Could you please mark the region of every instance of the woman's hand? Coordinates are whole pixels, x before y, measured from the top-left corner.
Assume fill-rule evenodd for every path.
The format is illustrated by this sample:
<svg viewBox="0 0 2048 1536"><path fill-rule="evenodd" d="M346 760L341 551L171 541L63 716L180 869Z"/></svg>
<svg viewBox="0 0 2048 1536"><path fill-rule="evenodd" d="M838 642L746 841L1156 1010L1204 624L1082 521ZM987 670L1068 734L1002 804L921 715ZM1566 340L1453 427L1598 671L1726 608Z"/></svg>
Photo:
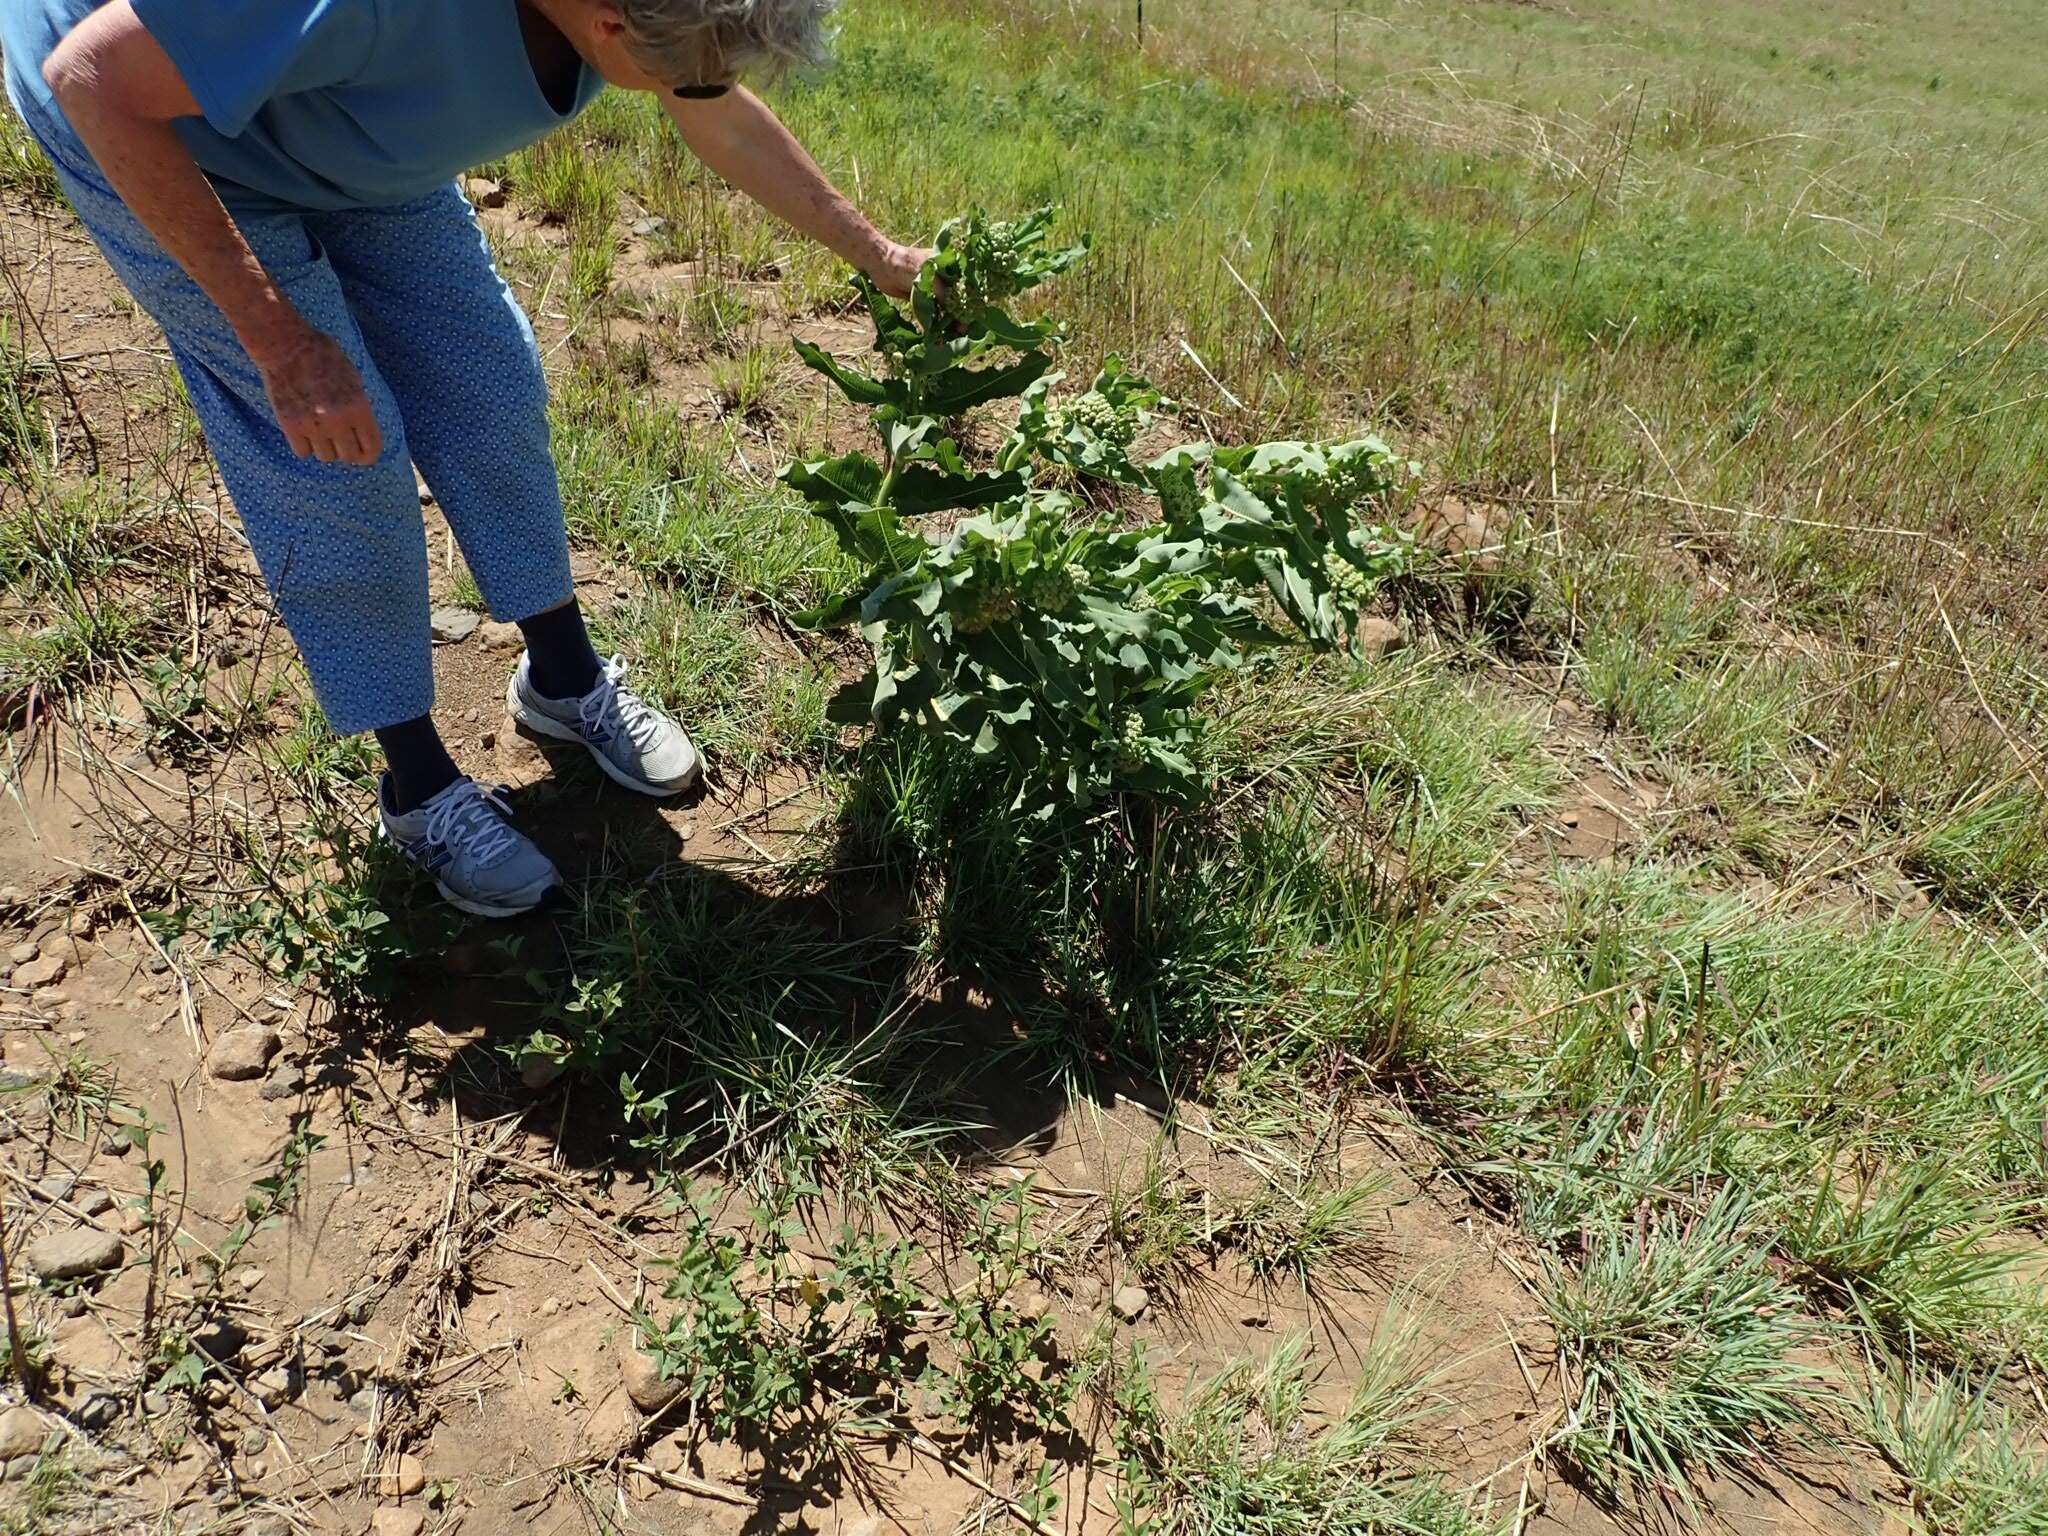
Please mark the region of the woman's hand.
<svg viewBox="0 0 2048 1536"><path fill-rule="evenodd" d="M305 324L275 350L252 356L264 380L270 403L295 455L360 466L372 465L382 453L381 435L360 374L336 340Z"/></svg>
<svg viewBox="0 0 2048 1536"><path fill-rule="evenodd" d="M930 248L914 247L890 242L886 247L880 260L866 272L868 276L888 297L900 300L909 298L915 280L924 263L935 254Z"/></svg>

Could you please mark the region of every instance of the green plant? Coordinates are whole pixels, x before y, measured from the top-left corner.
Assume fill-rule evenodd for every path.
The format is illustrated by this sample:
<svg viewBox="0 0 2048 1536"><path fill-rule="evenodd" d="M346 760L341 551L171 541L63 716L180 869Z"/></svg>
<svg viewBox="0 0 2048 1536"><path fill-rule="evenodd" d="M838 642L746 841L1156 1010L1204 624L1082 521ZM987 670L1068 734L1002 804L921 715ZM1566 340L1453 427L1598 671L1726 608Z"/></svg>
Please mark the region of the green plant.
<svg viewBox="0 0 2048 1536"><path fill-rule="evenodd" d="M1366 1342L1352 1400L1327 1420L1311 1410L1307 1338L1288 1337L1262 1362L1236 1361L1194 1386L1175 1410L1165 1408L1137 1345L1112 1384L1113 1431L1122 1477L1114 1498L1123 1536L1391 1536L1475 1536L1491 1527L1482 1509L1427 1477L1396 1471L1401 1452L1412 1451L1431 1376L1412 1368L1413 1325L1386 1326Z"/></svg>
<svg viewBox="0 0 2048 1536"><path fill-rule="evenodd" d="M1866 1411L1872 1445L1906 1478L1915 1515L1928 1536L2027 1536L2048 1528L2048 1463L2037 1450L2040 1425L2029 1425L1994 1400L1995 1377L1974 1388L1952 1375L1923 1383L1903 1373L1892 1381L1874 1383Z"/></svg>
<svg viewBox="0 0 2048 1536"><path fill-rule="evenodd" d="M1380 441L1276 442L1241 449L1186 444L1140 464L1130 454L1161 396L1111 356L1085 392L1057 401L1052 349L1062 340L1051 319L1016 319L1005 305L1083 258L1086 246L1049 247L1050 209L1018 222L992 222L977 210L943 227L906 311L862 277L855 282L874 324L881 377L858 372L802 340L797 352L870 416L885 448L880 461L858 452L789 466L782 473L863 569L839 595L804 617L814 627L860 626L875 652L873 668L834 699L835 720L916 727L1008 762L1019 805L1084 808L1105 795L1127 790L1184 803L1206 789L1196 705L1253 648L1299 639L1327 648L1350 634L1376 581L1402 567L1404 541L1358 516L1397 489L1405 470ZM949 424L977 406L1018 396L1017 423L986 468L970 469ZM929 538L906 519L974 513Z"/></svg>
<svg viewBox="0 0 2048 1536"><path fill-rule="evenodd" d="M1768 1251L1743 1231L1740 1202L1723 1198L1698 1215L1672 1216L1640 1224L1612 1224L1590 1234L1582 1261L1547 1260L1543 1296L1577 1394L1559 1447L1593 1482L1615 1491L1631 1485L1690 1498L1691 1477L1728 1469L1756 1455L1768 1435L1808 1423L1808 1405L1819 1390L1815 1372L1792 1357L1814 1332L1798 1312L1796 1295L1772 1276Z"/></svg>

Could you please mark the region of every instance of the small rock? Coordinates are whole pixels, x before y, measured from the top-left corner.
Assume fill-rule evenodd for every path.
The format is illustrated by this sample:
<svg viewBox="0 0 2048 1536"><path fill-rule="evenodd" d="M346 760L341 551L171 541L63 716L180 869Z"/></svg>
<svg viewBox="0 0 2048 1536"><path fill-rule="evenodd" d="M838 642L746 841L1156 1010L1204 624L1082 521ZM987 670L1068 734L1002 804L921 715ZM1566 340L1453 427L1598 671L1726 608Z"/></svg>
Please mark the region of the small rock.
<svg viewBox="0 0 2048 1536"><path fill-rule="evenodd" d="M1028 1321L1036 1322L1046 1317L1052 1308L1049 1299L1041 1293L1034 1292L1023 1298L1017 1308L1018 1315Z"/></svg>
<svg viewBox="0 0 2048 1536"><path fill-rule="evenodd" d="M150 1224L149 1219L142 1209L134 1205L123 1209L118 1221L119 1230L126 1235L136 1235L145 1230Z"/></svg>
<svg viewBox="0 0 2048 1536"><path fill-rule="evenodd" d="M59 1309L62 1315L69 1319L83 1316L87 1309L86 1297L81 1293L73 1293L63 1299Z"/></svg>
<svg viewBox="0 0 2048 1536"><path fill-rule="evenodd" d="M18 907L27 905L29 898L26 892L19 886L9 884L0 887L0 908Z"/></svg>
<svg viewBox="0 0 2048 1536"><path fill-rule="evenodd" d="M433 639L445 643L461 642L476 631L481 622L481 616L470 610L453 606L446 606L433 610L430 620Z"/></svg>
<svg viewBox="0 0 2048 1536"><path fill-rule="evenodd" d="M313 1342L329 1357L338 1357L344 1355L350 1347L351 1341L347 1333L339 1329L330 1328L314 1331L310 1336Z"/></svg>
<svg viewBox="0 0 2048 1536"><path fill-rule="evenodd" d="M262 1427L250 1424L243 1432L240 1438L241 1453L245 1456L253 1456L261 1453L268 1441L268 1435Z"/></svg>
<svg viewBox="0 0 2048 1536"><path fill-rule="evenodd" d="M1142 1316L1149 1306L1149 1295L1142 1286L1128 1285L1117 1289L1111 1299L1112 1308L1119 1317L1128 1322L1133 1322Z"/></svg>
<svg viewBox="0 0 2048 1536"><path fill-rule="evenodd" d="M661 1485L645 1472L634 1470L628 1474L628 1488L632 1497L640 1502L653 1498L660 1490Z"/></svg>
<svg viewBox="0 0 2048 1536"><path fill-rule="evenodd" d="M90 1191L80 1197L77 1203L79 1210L88 1217L100 1216L113 1208L114 1200L111 1194L104 1189Z"/></svg>
<svg viewBox="0 0 2048 1536"><path fill-rule="evenodd" d="M365 1385L346 1399L346 1407L353 1413L361 1417L368 1418L375 1412L377 1397L374 1386Z"/></svg>
<svg viewBox="0 0 2048 1536"><path fill-rule="evenodd" d="M1271 1320L1270 1315L1262 1310L1248 1310L1242 1315L1240 1320L1242 1325L1248 1328L1265 1329L1271 1327Z"/></svg>
<svg viewBox="0 0 2048 1536"><path fill-rule="evenodd" d="M631 233L639 237L646 238L658 233L667 227L667 220L657 217L649 217L635 221L630 227Z"/></svg>
<svg viewBox="0 0 2048 1536"><path fill-rule="evenodd" d="M65 1280L82 1278L119 1266L125 1257L125 1247L118 1235L87 1227L47 1234L31 1244L27 1252L29 1267L45 1280Z"/></svg>
<svg viewBox="0 0 2048 1536"><path fill-rule="evenodd" d="M60 1172L46 1176L36 1182L35 1189L38 1197L47 1202L55 1202L68 1199L76 1185L75 1176Z"/></svg>
<svg viewBox="0 0 2048 1536"><path fill-rule="evenodd" d="M121 1400L114 1395L102 1392L94 1392L86 1398L77 1411L76 1420L83 1428L94 1431L106 1429L118 1419L121 1413Z"/></svg>
<svg viewBox="0 0 2048 1536"><path fill-rule="evenodd" d="M479 747L487 751L495 748L497 741L497 734L493 731L483 731L479 737Z"/></svg>
<svg viewBox="0 0 2048 1536"><path fill-rule="evenodd" d="M496 651L516 650L524 645L524 635L516 623L488 621L480 625L477 636L485 648Z"/></svg>
<svg viewBox="0 0 2048 1536"><path fill-rule="evenodd" d="M1356 642L1360 655L1369 660L1376 660L1406 646L1406 638L1399 624L1381 617L1366 617L1359 620L1356 635Z"/></svg>
<svg viewBox="0 0 2048 1536"><path fill-rule="evenodd" d="M520 1067L520 1081L527 1091L539 1093L550 1087L564 1075L567 1069L566 1063L541 1056L528 1062Z"/></svg>
<svg viewBox="0 0 2048 1536"><path fill-rule="evenodd" d="M82 909L74 909L69 915L66 921L65 930L68 936L80 939L89 938L94 930L94 921L90 913Z"/></svg>
<svg viewBox="0 0 2048 1536"><path fill-rule="evenodd" d="M1101 1280L1093 1276L1083 1276L1075 1280L1071 1288L1071 1293L1076 1303L1083 1308L1091 1308L1099 1304L1103 1298L1105 1289Z"/></svg>
<svg viewBox="0 0 2048 1536"><path fill-rule="evenodd" d="M118 1134L105 1137L102 1147L104 1154L117 1160L126 1158L134 1149L134 1144L127 1136Z"/></svg>
<svg viewBox="0 0 2048 1536"><path fill-rule="evenodd" d="M154 1417L169 1414L171 1407L171 1400L168 1393L156 1388L143 1393L142 1401L144 1412Z"/></svg>
<svg viewBox="0 0 2048 1536"><path fill-rule="evenodd" d="M26 964L36 959L39 953L39 945L32 939L17 942L8 952L9 962L16 965Z"/></svg>
<svg viewBox="0 0 2048 1536"><path fill-rule="evenodd" d="M481 209L496 209L504 206L506 199L504 188L498 181L489 178L473 177L467 181L466 189L469 199L474 206Z"/></svg>
<svg viewBox="0 0 2048 1536"><path fill-rule="evenodd" d="M17 966L10 979L12 985L26 990L48 986L62 977L68 968L68 958L60 953L39 955Z"/></svg>
<svg viewBox="0 0 2048 1536"><path fill-rule="evenodd" d="M274 1029L245 1026L229 1030L216 1040L207 1057L207 1069L214 1078L231 1081L252 1079L262 1075L269 1062L281 1047L281 1037Z"/></svg>
<svg viewBox="0 0 2048 1536"><path fill-rule="evenodd" d="M687 1463L686 1453L680 1441L673 1437L664 1439L653 1446L649 1454L649 1460L660 1471L673 1475L683 1471Z"/></svg>
<svg viewBox="0 0 2048 1536"><path fill-rule="evenodd" d="M15 1407L0 1415L0 1459L8 1460L37 1455L43 1447L48 1437L48 1430L43 1420L31 1410L23 1407Z"/></svg>
<svg viewBox="0 0 2048 1536"><path fill-rule="evenodd" d="M629 1337L623 1349L622 1371L629 1398L642 1413L652 1415L666 1408L680 1396L686 1384L681 1378L664 1379L655 1360L634 1347Z"/></svg>
<svg viewBox="0 0 2048 1536"><path fill-rule="evenodd" d="M379 1508L372 1513L370 1525L370 1536L419 1536L425 1525L425 1511L387 1506Z"/></svg>
<svg viewBox="0 0 2048 1536"><path fill-rule="evenodd" d="M260 1267L246 1266L234 1272L233 1281L245 1292L252 1292L258 1288L265 1277L265 1273Z"/></svg>
<svg viewBox="0 0 2048 1536"><path fill-rule="evenodd" d="M305 1083L305 1075L302 1067L293 1062L287 1062L279 1065L264 1082L259 1092L260 1098L267 1101L277 1101L297 1097L303 1090Z"/></svg>
<svg viewBox="0 0 2048 1536"><path fill-rule="evenodd" d="M423 1491L426 1482L424 1465L416 1456L405 1452L380 1472L377 1482L379 1496L384 1497L409 1497Z"/></svg>
<svg viewBox="0 0 2048 1536"><path fill-rule="evenodd" d="M559 1298L554 1296L549 1296L543 1300L539 1308L539 1316L551 1318L559 1314L562 1309L562 1304Z"/></svg>
<svg viewBox="0 0 2048 1536"><path fill-rule="evenodd" d="M435 505L436 499L433 492L422 483L417 486L417 492L419 504L423 509Z"/></svg>
<svg viewBox="0 0 2048 1536"><path fill-rule="evenodd" d="M301 1375L288 1365L277 1365L260 1373L250 1381L250 1389L265 1408L275 1408L297 1396L302 1387Z"/></svg>
<svg viewBox="0 0 2048 1536"><path fill-rule="evenodd" d="M162 975L170 969L170 961L163 953L152 952L145 962L145 967L151 974Z"/></svg>

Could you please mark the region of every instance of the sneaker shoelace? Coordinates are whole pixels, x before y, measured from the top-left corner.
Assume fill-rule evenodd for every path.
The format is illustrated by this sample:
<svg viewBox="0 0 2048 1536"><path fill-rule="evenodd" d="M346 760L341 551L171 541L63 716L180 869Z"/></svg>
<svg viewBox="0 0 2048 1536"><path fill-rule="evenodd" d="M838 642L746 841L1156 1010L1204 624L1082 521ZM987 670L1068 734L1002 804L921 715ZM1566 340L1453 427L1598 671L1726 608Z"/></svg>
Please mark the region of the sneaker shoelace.
<svg viewBox="0 0 2048 1536"><path fill-rule="evenodd" d="M586 734L595 734L600 742L621 730L636 747L644 750L652 748L658 740L663 721L660 714L624 684L626 661L616 654L606 664L595 687L579 702L579 718Z"/></svg>
<svg viewBox="0 0 2048 1536"><path fill-rule="evenodd" d="M515 845L519 836L506 821L511 806L497 793L465 778L448 787L427 804L426 842L456 852L469 850L480 864L486 864Z"/></svg>

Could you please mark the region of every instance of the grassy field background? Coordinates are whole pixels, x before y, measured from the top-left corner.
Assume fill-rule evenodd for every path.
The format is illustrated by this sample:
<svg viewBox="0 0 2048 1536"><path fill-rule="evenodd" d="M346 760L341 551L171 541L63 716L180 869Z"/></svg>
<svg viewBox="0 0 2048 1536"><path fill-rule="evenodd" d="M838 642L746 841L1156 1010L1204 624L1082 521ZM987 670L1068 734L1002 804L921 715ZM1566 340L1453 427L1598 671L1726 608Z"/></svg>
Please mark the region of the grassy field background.
<svg viewBox="0 0 2048 1536"><path fill-rule="evenodd" d="M1416 567L1384 595L1404 643L1366 661L1267 657L1221 691L1207 814L1120 807L1060 838L1015 815L984 766L913 741L855 742L823 715L851 654L789 626L843 571L832 541L771 478L779 463L858 440L863 427L790 362L789 331L858 353L844 275L696 169L648 100L608 96L565 135L481 171L507 196L488 227L544 338L568 512L602 634L697 728L718 775L709 801L576 840L569 910L508 932L456 930L363 840L373 755L326 734L293 666L233 618L256 603L172 376L79 372L63 284L23 258L0 354L0 681L24 826L59 775L99 839L64 863L38 845L7 866L9 934L163 951L201 996L296 998L291 1053L350 1064L244 1149L279 1225L240 1240L275 1270L329 1152L352 1137L422 1157L413 1227L446 1261L387 1275L344 1360L384 1405L302 1462L193 1485L152 1519L361 1521L393 1456L436 1467L435 1527L529 1516L476 1445L495 1411L434 1388L442 1364L492 1350L472 1283L564 1209L632 1304L610 1322L688 1387L685 1408L539 1457L550 1518L591 1529L804 1528L1199 1533L1577 1531L1670 1526L2015 1536L2047 1529L2048 1211L2048 512L2048 149L2034 15L2015 0L1222 5L1018 0L856 0L831 71L769 93L833 177L896 234L922 233L973 201L1007 214L1050 201L1095 252L1041 302L1072 322L1075 371L1112 349L1165 388L1184 439L1377 433L1423 464ZM142 1037L50 1034L69 999L15 984L6 1061L49 1158L174 1110ZM81 1528L118 1452L151 1469L239 1432L206 1393L227 1367L181 1385L178 1412L46 1450L4 1529ZM159 1389L222 1300L224 1272L166 1239L150 1255L120 1401ZM482 754L495 675L475 643L443 650L443 718ZM64 218L15 130L0 158L13 250ZM322 1298L256 1296L294 1339L368 1292L336 1256ZM525 806L581 806L591 775L531 770ZM504 1220L449 1217L494 1177L511 1180ZM932 1476L882 1499L871 1482L899 1452ZM438 598L478 601L437 531ZM66 1296L46 1285L24 1301L49 1339ZM1501 1433L1474 1406L1527 1391ZM589 1377L533 1415L581 1412Z"/></svg>

